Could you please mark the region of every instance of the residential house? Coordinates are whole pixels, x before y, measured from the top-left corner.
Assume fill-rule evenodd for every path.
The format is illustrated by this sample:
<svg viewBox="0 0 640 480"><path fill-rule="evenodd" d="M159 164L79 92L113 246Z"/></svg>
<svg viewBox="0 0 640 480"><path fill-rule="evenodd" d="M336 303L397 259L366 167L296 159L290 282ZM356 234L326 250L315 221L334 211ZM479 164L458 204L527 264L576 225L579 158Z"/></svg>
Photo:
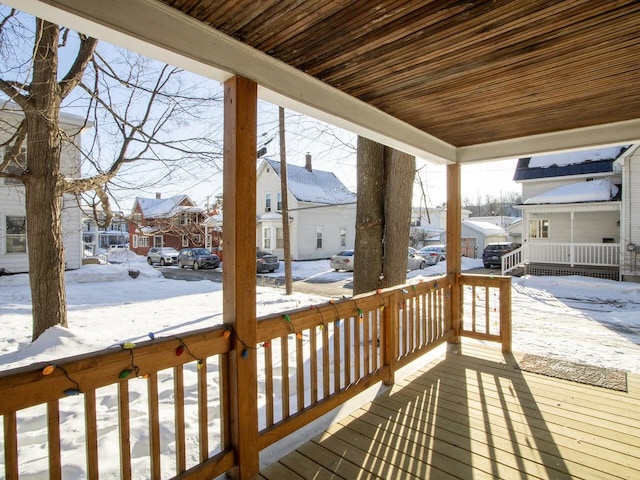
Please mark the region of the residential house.
<svg viewBox="0 0 640 480"><path fill-rule="evenodd" d="M187 195L179 195L164 199L157 193L155 198L147 198L137 197L132 208L129 229L129 245L131 250L140 255L146 255L150 247L172 247L178 250L187 247L203 247L205 243L204 228L203 224L207 218L207 214L203 208L197 207Z"/></svg>
<svg viewBox="0 0 640 480"><path fill-rule="evenodd" d="M287 165L287 187L291 249L291 257L295 260L307 260L328 258L342 249L354 247L355 238L356 196L331 172L312 169L311 155L307 154L305 167ZM257 174L257 247L273 253L282 259L284 255L283 248L281 170L280 162L265 158L259 167Z"/></svg>
<svg viewBox="0 0 640 480"><path fill-rule="evenodd" d="M83 226L82 230L83 246L83 253L85 257L92 257L106 252L111 245L120 245L129 243L129 229L128 222L124 217L123 212L115 212L113 217L108 225L104 225L105 214L101 211L96 212L86 207L83 210ZM95 220L97 215L98 221Z"/></svg>
<svg viewBox="0 0 640 480"><path fill-rule="evenodd" d="M0 273L24 273L29 271L26 210L25 205L25 190L23 185L18 179L0 178ZM83 254L82 235L82 212L78 205L76 195L64 194L62 198L62 210L61 217L66 269L77 269L81 267ZM85 118L60 112L60 126L66 134L61 153L61 174L76 177L80 176L81 167L80 146L80 135L87 126ZM11 104L5 104L0 112L0 144L5 142L12 136L12 128L20 122L23 116L22 112L16 105L14 109ZM22 149L22 161L26 161L27 149L25 145ZM4 147L0 147L0 155L4 156Z"/></svg>
<svg viewBox="0 0 640 480"><path fill-rule="evenodd" d="M435 207L414 207L412 210L410 236L411 246L418 248L431 244L439 244L446 243L446 226L447 210L446 205ZM461 216L462 220L468 219L471 212L465 209L461 209Z"/></svg>
<svg viewBox="0 0 640 480"><path fill-rule="evenodd" d="M523 205L519 206L523 213L522 230L522 250L509 255L519 257L517 262L510 262L506 255L507 270L526 265L531 274L580 274L604 278L619 279L621 275L634 275L635 245L633 239L640 240L638 233L632 233L634 211L631 199L640 194L640 183L633 184L632 166L637 160L637 147L627 145L519 159L513 179L522 185Z"/></svg>

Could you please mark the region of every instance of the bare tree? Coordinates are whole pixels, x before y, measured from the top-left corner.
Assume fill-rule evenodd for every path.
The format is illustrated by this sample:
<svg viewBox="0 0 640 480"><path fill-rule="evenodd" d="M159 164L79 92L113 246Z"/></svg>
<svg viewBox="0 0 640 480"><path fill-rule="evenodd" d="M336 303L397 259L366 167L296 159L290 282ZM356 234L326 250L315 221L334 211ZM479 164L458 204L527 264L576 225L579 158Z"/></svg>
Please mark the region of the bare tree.
<svg viewBox="0 0 640 480"><path fill-rule="evenodd" d="M182 71L169 66L153 64L148 59L112 48L104 50L114 57L110 58L97 49L97 40L45 21L4 8L0 10L0 38L1 42L0 91L6 95L5 108L19 113L8 138L3 142L4 154L0 163L0 176L23 184L25 197L29 270L33 309L33 340L53 325L67 326L64 278L65 254L62 239L61 208L63 195L82 195L94 207L100 205L106 225L112 218L111 200L112 190L131 186L133 177L140 178L142 161L148 160L144 180L149 186L161 180L165 182L184 172L173 167L179 159L181 167L200 161L215 165L221 154L220 145L212 145L207 136L195 135L186 127L206 105L219 100L206 96L197 96L182 83ZM76 149L83 162L83 177L79 171L65 173L61 167L62 149ZM81 112L85 122L75 133L61 127L60 114L63 110L74 113ZM93 126L92 141L82 150L77 137L88 126Z"/></svg>

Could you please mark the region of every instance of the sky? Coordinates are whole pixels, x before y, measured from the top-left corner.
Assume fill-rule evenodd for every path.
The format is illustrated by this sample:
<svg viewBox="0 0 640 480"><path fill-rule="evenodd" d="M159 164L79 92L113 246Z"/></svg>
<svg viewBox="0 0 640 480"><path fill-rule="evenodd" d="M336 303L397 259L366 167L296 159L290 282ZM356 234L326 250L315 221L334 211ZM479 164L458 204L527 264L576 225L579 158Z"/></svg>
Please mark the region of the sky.
<svg viewBox="0 0 640 480"><path fill-rule="evenodd" d="M165 279L158 271L146 264L144 257L120 252L110 260L125 263L104 265L87 265L78 270L66 272L69 328L51 327L35 342L31 344L31 302L27 275L0 276L0 317L4 326L0 331L0 370L51 362L60 358L111 347L118 347L125 342L148 341L152 332L155 338L177 336L189 331L222 323L222 285L207 280L187 281ZM513 317L513 351L557 358L579 363L640 373L640 285L581 277L536 277L513 278L512 291ZM20 478L47 478L47 452L42 439L46 437L46 407L33 407L18 414ZM62 435L64 479L75 480L86 479L83 408L83 395L61 399L60 431ZM117 396L114 388L106 387L97 391L99 462L101 478L119 478L119 456L113 445L118 445L118 430L110 427L117 416ZM149 462L147 458L149 443L146 414L146 384L145 380L130 380L132 462L137 478L149 478ZM287 297L281 288L257 287L257 311L259 316L328 302L329 297L296 293ZM197 462L197 423L192 405L196 405L193 363L185 367L187 427L187 455L189 466ZM307 262L294 262L293 273L296 278L322 277L327 280L347 280L353 273L331 271L327 260ZM169 469L174 467L175 445L171 431L172 416L161 427L162 466ZM160 415L168 415L173 397L172 381L159 381ZM435 266L410 272L408 282L414 282L445 271L446 261ZM463 270L480 266L480 261L463 258ZM140 270L140 275L134 279L127 274L130 269ZM216 399L211 398L210 411L217 412ZM269 276L282 276L282 269ZM295 358L293 343L289 350ZM211 423L218 421L212 413ZM291 366L289 374L296 376Z"/></svg>

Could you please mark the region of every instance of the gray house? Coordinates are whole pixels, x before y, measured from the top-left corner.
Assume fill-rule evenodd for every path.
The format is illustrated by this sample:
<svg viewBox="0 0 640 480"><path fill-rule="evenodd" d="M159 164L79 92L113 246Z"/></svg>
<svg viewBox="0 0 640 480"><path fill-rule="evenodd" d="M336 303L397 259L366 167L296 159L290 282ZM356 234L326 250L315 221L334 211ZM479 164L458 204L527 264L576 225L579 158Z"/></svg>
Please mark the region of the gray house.
<svg viewBox="0 0 640 480"><path fill-rule="evenodd" d="M632 200L640 195L640 182L636 182L632 174L635 163L640 162L637 146L625 145L574 152L519 159L513 180L522 185L523 205L519 206L523 213L522 228L522 248L503 257L504 273L524 265L531 274L579 274L612 279L628 279L638 275L635 260L635 241L640 241L640 233L632 228L637 215Z"/></svg>

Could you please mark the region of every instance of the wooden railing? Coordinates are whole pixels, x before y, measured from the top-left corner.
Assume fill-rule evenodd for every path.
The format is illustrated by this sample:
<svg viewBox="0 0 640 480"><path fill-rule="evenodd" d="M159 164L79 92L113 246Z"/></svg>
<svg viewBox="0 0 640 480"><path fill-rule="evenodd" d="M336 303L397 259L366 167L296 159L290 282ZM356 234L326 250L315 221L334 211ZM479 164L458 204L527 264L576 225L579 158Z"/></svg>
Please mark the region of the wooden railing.
<svg viewBox="0 0 640 480"><path fill-rule="evenodd" d="M230 444L230 397L226 387L230 372L229 350L236 344L258 351L258 400L248 403L256 406L259 423L259 449L265 448L379 382L393 383L396 370L448 340L454 340L456 333L505 343L505 333L511 328L506 324L509 279L462 275L456 283L446 276L415 284L389 289L262 318L257 323L257 344L247 345L225 324L176 337L151 339L135 345L125 343L106 351L0 373L0 410L3 426L4 477L9 480L18 479L21 473L21 453L38 437L41 454L37 468L30 464L29 471L55 480L64 477L64 461L74 448L85 450L85 464L72 467L86 478L114 477L129 478L213 478L235 467L235 456ZM452 325L449 300L453 288L463 288L466 314L458 326ZM84 431L70 439L59 427L61 416L83 415ZM105 455L120 455L120 472L107 472L99 461ZM494 288L498 290L500 315L497 331L493 324ZM171 396L162 395L158 385L172 383ZM466 299L468 289L474 299ZM83 436L84 444L75 440Z"/></svg>
<svg viewBox="0 0 640 480"><path fill-rule="evenodd" d="M461 281L463 296L463 313L460 328L460 335L472 338L500 342L502 346L502 351L506 353L511 352L512 335L511 326L511 276L489 276L462 274Z"/></svg>

